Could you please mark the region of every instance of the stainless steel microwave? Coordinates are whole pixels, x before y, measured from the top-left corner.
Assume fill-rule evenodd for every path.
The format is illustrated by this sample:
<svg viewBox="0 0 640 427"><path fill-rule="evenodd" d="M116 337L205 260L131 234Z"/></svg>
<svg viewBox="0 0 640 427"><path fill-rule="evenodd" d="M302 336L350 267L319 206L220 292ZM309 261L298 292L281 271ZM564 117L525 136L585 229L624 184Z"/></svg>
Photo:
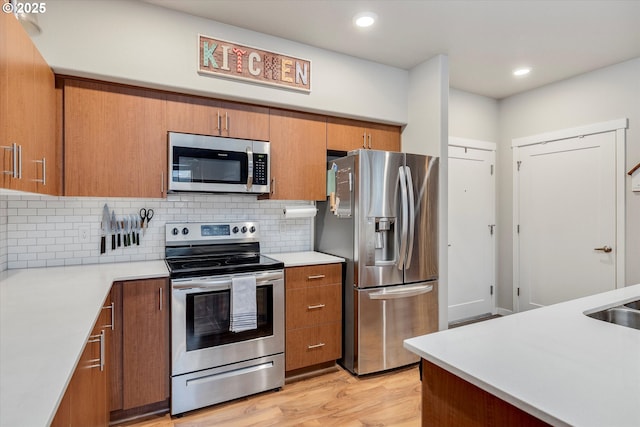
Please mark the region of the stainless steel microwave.
<svg viewBox="0 0 640 427"><path fill-rule="evenodd" d="M168 172L169 181L168 188L170 192L184 191L258 194L269 193L270 189L270 155L268 142L247 140L202 135L168 132L169 151Z"/></svg>

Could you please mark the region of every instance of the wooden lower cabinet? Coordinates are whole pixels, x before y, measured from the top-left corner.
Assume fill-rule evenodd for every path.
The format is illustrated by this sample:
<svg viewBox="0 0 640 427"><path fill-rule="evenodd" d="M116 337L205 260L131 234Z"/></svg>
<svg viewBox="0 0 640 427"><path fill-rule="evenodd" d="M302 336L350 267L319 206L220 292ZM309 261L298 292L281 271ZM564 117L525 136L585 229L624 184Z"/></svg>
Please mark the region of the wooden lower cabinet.
<svg viewBox="0 0 640 427"><path fill-rule="evenodd" d="M109 374L107 360L109 356L109 346L111 339L111 305L110 297L106 301L92 332L86 344L75 371L68 385L51 425L53 427L82 427L107 426L109 422L108 396Z"/></svg>
<svg viewBox="0 0 640 427"><path fill-rule="evenodd" d="M117 421L152 413L169 410L169 384L170 380L169 361L169 286L167 278L119 282L115 283L113 289L116 300L114 341L111 354L111 369L113 373L109 395L109 404L111 415L111 421Z"/></svg>
<svg viewBox="0 0 640 427"><path fill-rule="evenodd" d="M298 370L333 361L340 358L342 354L342 264L323 264L318 265L295 267L289 267L285 269L285 286L286 290L285 315L286 340L285 355L285 370L288 374Z"/></svg>
<svg viewBox="0 0 640 427"><path fill-rule="evenodd" d="M422 426L455 427L461 426L476 427L507 426L532 427L540 427L550 425L533 416L436 365L422 358Z"/></svg>

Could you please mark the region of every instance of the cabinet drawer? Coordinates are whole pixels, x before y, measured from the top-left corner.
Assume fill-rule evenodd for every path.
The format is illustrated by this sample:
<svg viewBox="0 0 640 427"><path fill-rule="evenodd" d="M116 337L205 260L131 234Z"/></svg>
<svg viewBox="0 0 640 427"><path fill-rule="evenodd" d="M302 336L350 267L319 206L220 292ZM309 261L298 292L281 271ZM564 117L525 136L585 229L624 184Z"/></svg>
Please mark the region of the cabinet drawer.
<svg viewBox="0 0 640 427"><path fill-rule="evenodd" d="M286 291L286 329L295 329L324 323L341 321L341 285L327 285L325 286L316 286L305 288L290 289Z"/></svg>
<svg viewBox="0 0 640 427"><path fill-rule="evenodd" d="M285 269L286 289L302 288L312 286L319 286L331 284L342 284L342 264L323 264L321 265L316 265L296 267L289 267Z"/></svg>
<svg viewBox="0 0 640 427"><path fill-rule="evenodd" d="M334 322L317 326L287 331L286 338L286 366L285 370L289 371L338 359L341 357L342 350L341 345L341 322Z"/></svg>

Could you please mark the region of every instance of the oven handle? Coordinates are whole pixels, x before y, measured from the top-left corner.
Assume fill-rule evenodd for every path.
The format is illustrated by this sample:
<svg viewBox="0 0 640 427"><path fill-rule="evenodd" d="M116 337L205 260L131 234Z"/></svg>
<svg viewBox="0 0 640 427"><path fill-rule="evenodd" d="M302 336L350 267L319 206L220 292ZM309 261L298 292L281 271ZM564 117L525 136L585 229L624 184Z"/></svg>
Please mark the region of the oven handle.
<svg viewBox="0 0 640 427"><path fill-rule="evenodd" d="M232 276L221 276L216 278L196 279L183 279L185 280L176 279L172 280L172 289L179 291L184 291L192 289L209 290L223 290L230 289L232 284ZM283 278L282 272L277 272L275 273L262 273L256 276L256 285L263 285Z"/></svg>

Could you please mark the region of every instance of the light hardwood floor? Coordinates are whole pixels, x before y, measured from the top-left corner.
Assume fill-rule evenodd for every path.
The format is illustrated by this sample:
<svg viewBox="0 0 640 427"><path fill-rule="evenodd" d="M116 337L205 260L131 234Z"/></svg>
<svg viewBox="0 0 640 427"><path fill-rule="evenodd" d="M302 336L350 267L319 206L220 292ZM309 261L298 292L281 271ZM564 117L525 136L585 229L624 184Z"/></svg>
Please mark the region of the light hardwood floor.
<svg viewBox="0 0 640 427"><path fill-rule="evenodd" d="M188 413L181 418L172 418L168 415L156 417L132 424L128 427L152 427L259 426L380 426L413 427L420 426L421 391L418 368L415 366L401 370L358 378L351 375L341 368L334 372L288 384L280 391L271 391Z"/></svg>

